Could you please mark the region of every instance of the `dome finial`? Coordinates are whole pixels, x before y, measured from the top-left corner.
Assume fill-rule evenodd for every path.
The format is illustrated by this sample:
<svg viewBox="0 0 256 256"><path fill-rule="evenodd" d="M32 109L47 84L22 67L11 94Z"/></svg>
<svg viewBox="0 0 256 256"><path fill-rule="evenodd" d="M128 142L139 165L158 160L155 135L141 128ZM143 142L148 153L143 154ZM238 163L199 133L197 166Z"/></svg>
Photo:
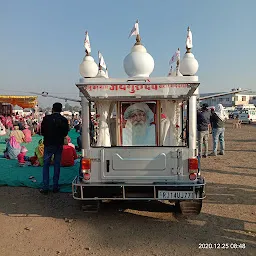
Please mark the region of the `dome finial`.
<svg viewBox="0 0 256 256"><path fill-rule="evenodd" d="M92 56L90 56L91 50L91 49L88 32L86 30L85 35L84 44L86 55L83 59L82 63L81 63L79 68L81 76L84 78L90 78L95 77L98 73L98 66L95 62Z"/></svg>
<svg viewBox="0 0 256 256"><path fill-rule="evenodd" d="M187 31L186 46L187 51L186 52L183 58L180 63L180 69L179 67L180 73L184 76L194 76L198 70L199 64L198 66L198 62L195 58L192 52L191 51L192 46L193 48L192 41L192 33L189 27L188 27Z"/></svg>
<svg viewBox="0 0 256 256"><path fill-rule="evenodd" d="M152 72L153 72L154 66L154 60L151 55L147 52L146 48L141 44L141 38L139 34L139 21L137 20L132 29L130 33L128 38L134 35L136 36L136 42L132 48L130 53L126 56L123 63L126 74L130 77L139 78L149 77Z"/></svg>
<svg viewBox="0 0 256 256"><path fill-rule="evenodd" d="M186 53L191 53L191 50L193 46L192 43L192 33L189 26L188 25L187 32L186 47L186 51L187 49Z"/></svg>
<svg viewBox="0 0 256 256"><path fill-rule="evenodd" d="M133 45L141 45L141 38L139 34L136 36L136 43Z"/></svg>
<svg viewBox="0 0 256 256"><path fill-rule="evenodd" d="M139 34L139 22L137 18L136 22L133 27L130 33L128 38L129 38L134 35L136 35L136 43L133 45L141 45L141 38Z"/></svg>
<svg viewBox="0 0 256 256"><path fill-rule="evenodd" d="M90 42L88 32L87 30L85 33L84 45L86 54L86 56L90 56L91 50Z"/></svg>

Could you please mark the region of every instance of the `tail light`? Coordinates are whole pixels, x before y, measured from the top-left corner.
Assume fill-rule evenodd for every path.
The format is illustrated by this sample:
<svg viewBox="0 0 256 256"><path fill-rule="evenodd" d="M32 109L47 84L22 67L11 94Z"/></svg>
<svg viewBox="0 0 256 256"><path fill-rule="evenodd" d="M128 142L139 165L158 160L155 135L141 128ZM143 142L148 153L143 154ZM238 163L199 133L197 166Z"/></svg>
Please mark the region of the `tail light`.
<svg viewBox="0 0 256 256"><path fill-rule="evenodd" d="M190 181L191 180L195 180L197 178L197 174L195 173L191 173L189 176Z"/></svg>
<svg viewBox="0 0 256 256"><path fill-rule="evenodd" d="M91 160L87 158L83 158L81 161L81 170L83 174L83 178L86 180L90 180L91 168Z"/></svg>
<svg viewBox="0 0 256 256"><path fill-rule="evenodd" d="M197 172L198 172L198 159L196 158L190 158L189 161L189 171L190 173Z"/></svg>
<svg viewBox="0 0 256 256"><path fill-rule="evenodd" d="M248 115L248 118L250 118L250 115Z"/></svg>

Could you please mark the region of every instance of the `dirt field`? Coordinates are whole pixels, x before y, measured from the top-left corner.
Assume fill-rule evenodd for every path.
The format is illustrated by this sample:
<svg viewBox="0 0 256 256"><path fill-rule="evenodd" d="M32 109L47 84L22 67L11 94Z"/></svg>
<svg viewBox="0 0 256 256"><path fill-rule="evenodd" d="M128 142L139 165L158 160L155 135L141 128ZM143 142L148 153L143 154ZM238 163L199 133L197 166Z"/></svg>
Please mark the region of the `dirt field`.
<svg viewBox="0 0 256 256"><path fill-rule="evenodd" d="M0 187L0 228L1 232L0 245L0 256L44 256L59 255L63 256L98 255L114 255L163 256L176 255L181 256L186 255L256 255L256 188L256 126L248 125L243 125L241 129L233 129L229 123L226 132L226 156L211 157L202 160L202 172L207 182L207 197L204 202L201 214L191 219L175 218L173 206L150 202L146 203L123 204L111 203L105 205L101 212L95 214L82 212L70 194L51 194L47 196L41 195L37 190L28 188ZM217 243L224 248L198 249L202 242L209 246L218 247ZM235 249L236 244L243 244L247 247L244 249Z"/></svg>

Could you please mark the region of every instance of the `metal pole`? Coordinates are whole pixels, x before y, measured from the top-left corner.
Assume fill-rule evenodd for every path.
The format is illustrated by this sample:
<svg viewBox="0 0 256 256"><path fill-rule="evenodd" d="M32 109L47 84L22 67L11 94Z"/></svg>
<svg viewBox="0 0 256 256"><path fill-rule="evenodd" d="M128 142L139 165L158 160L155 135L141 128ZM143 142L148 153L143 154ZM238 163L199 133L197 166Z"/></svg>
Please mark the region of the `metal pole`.
<svg viewBox="0 0 256 256"><path fill-rule="evenodd" d="M85 157L89 157L90 143L90 135L89 122L90 118L89 107L89 102L84 96L80 94L81 98L82 114L82 156Z"/></svg>

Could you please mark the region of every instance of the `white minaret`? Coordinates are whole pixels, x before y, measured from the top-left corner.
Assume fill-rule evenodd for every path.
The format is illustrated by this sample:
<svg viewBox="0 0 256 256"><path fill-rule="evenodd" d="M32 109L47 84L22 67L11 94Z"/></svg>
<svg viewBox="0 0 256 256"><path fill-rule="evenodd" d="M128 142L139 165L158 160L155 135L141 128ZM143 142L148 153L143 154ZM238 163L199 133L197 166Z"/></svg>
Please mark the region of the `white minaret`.
<svg viewBox="0 0 256 256"><path fill-rule="evenodd" d="M148 53L146 49L141 43L141 38L139 34L139 25L138 20L137 20L130 34L130 36L132 35L136 35L136 42L132 48L130 53L126 56L123 62L123 64L126 74L130 77L138 78L142 77L149 77L152 72L153 72L154 68L154 60L152 56Z"/></svg>
<svg viewBox="0 0 256 256"><path fill-rule="evenodd" d="M96 77L98 73L98 67L93 58L93 57L90 56L91 50L89 38L88 32L86 30L85 41L84 39L84 44L86 55L83 59L82 63L81 63L79 68L81 76L84 78L89 78Z"/></svg>
<svg viewBox="0 0 256 256"><path fill-rule="evenodd" d="M191 52L192 46L193 48L192 41L192 33L189 27L188 27L187 31L188 31L187 35L186 44L186 48L187 50L182 60L181 59L180 67L179 69L181 74L184 76L194 76L198 70L199 65L197 60L196 60L194 56Z"/></svg>

